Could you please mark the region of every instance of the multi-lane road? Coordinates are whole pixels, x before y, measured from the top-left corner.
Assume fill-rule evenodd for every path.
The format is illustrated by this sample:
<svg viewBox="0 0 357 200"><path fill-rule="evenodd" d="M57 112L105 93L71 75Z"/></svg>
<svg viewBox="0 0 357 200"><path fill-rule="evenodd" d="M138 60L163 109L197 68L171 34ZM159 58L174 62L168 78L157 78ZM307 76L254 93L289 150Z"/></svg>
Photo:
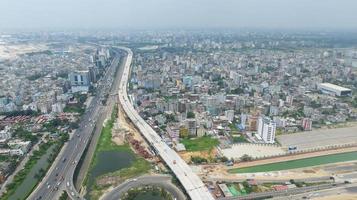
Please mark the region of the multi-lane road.
<svg viewBox="0 0 357 200"><path fill-rule="evenodd" d="M171 181L172 177L169 175L148 175L144 176L138 177L134 179L129 179L112 190L104 195L101 199L102 200L117 200L130 189L133 188L142 187L148 185L152 185L157 186L161 188L163 188L167 191L177 200L186 200L186 196L182 193L180 189L175 186Z"/></svg>
<svg viewBox="0 0 357 200"><path fill-rule="evenodd" d="M128 97L127 88L129 78L130 74L132 57L133 57L133 52L128 48L123 48L127 53L127 57L122 76L119 89L119 100L122 107L126 114L152 147L154 150L163 160L176 176L181 183L185 189L188 195L194 200L213 200L213 197L197 174L195 174L185 161L172 149L167 145L157 133L153 130L151 126L146 123L139 115L131 103Z"/></svg>
<svg viewBox="0 0 357 200"><path fill-rule="evenodd" d="M119 64L120 59L117 51L114 51L116 54L112 62L99 82L97 89L97 94L92 99L85 113L82 117L78 128L70 139L65 145L46 175L39 185L29 197L29 198L34 200L43 199L49 200L56 199L61 195L63 191L67 191L68 195L73 199L82 199L76 189L74 188L73 179L74 172L78 163L90 140L98 118L102 115L106 115L102 101L105 96L109 93L114 81L119 81L118 78L113 76Z"/></svg>
<svg viewBox="0 0 357 200"><path fill-rule="evenodd" d="M162 140L160 136L141 118L129 100L127 92L127 86L129 78L131 65L133 54L130 49L123 47L117 47L121 50L127 53L122 74L122 76L113 77L120 60L118 55L114 58L110 66L101 80L97 89L97 93L90 103L87 110L81 120L79 127L69 141L65 145L63 149L40 184L30 196L29 199L37 200L40 199L58 199L62 191L66 191L71 199L84 199L79 194L73 184L73 176L77 165L90 140L98 118L103 115L105 111L101 103L104 96L109 93L110 88L117 89L112 87L114 81L115 86L120 81L118 87L119 100L124 110L127 115L153 148L156 153L160 156L177 177L185 189L188 195L194 200L212 200L214 199L199 177L194 173L184 160Z"/></svg>

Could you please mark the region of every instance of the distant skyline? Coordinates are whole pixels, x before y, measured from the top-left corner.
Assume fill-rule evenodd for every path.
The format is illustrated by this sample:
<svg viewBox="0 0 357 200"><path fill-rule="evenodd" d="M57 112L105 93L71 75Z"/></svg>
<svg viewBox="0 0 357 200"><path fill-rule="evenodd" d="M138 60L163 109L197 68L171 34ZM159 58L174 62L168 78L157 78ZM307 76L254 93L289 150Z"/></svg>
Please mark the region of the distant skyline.
<svg viewBox="0 0 357 200"><path fill-rule="evenodd" d="M0 0L0 30L13 29L37 30L56 29L121 29L144 28L150 29L155 28L259 28L282 29L357 29L357 0L351 0L27 0L23 1L17 0Z"/></svg>

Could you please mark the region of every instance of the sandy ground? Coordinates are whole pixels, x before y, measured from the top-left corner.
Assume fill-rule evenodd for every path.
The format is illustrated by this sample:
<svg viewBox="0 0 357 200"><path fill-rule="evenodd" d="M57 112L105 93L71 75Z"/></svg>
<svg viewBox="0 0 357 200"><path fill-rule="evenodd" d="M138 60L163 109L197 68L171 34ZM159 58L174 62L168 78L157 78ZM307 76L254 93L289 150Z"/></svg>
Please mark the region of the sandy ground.
<svg viewBox="0 0 357 200"><path fill-rule="evenodd" d="M236 144L231 147L232 148L221 149L221 151L227 158L231 158L238 159L244 155L248 155L254 158L261 158L265 157L282 155L286 153L281 147L277 146L270 145L256 144L245 143L241 144Z"/></svg>
<svg viewBox="0 0 357 200"><path fill-rule="evenodd" d="M188 164L191 160L191 156L197 156L205 158L208 160L210 160L216 157L217 153L218 153L216 148L215 148L210 151L205 151L189 152L180 152L178 153L182 159L186 161Z"/></svg>
<svg viewBox="0 0 357 200"><path fill-rule="evenodd" d="M299 179L314 178L319 177L330 176L331 174L320 168L303 169L291 170L279 171L275 172L261 173L234 174L228 173L224 168L216 166L194 166L194 171L200 175L203 179L210 180L221 180L232 181L245 179L268 180L266 179L276 180Z"/></svg>
<svg viewBox="0 0 357 200"><path fill-rule="evenodd" d="M15 59L21 54L33 52L46 50L48 49L46 45L44 44L29 44L13 45L9 45L5 44L7 45L0 45L0 59Z"/></svg>
<svg viewBox="0 0 357 200"><path fill-rule="evenodd" d="M116 144L121 145L125 143L125 135L130 133L133 134L134 138L140 141L143 141L143 139L140 134L140 133L137 132L135 128L130 125L126 120L124 113L123 113L121 108L119 106L118 111L118 117L115 124L112 134L112 139Z"/></svg>
<svg viewBox="0 0 357 200"><path fill-rule="evenodd" d="M141 142L141 143L144 147L149 148L149 146L141 135L140 132L138 132L136 128L132 126L132 124L128 122L123 111L121 107L119 107L118 112L118 125L120 128L128 133L132 134L133 138Z"/></svg>
<svg viewBox="0 0 357 200"><path fill-rule="evenodd" d="M298 150L314 149L319 148L323 148L327 146L335 145L356 144L357 142L357 126L349 126L351 127L346 127L330 129L318 129L306 132L302 132L291 134L286 134L277 136L277 140L281 143L282 146L286 148L290 146L296 146Z"/></svg>
<svg viewBox="0 0 357 200"><path fill-rule="evenodd" d="M352 172L354 168L356 161L347 162L331 164L319 166L315 166L306 168L302 168L290 170L286 170L274 172L258 173L234 174L228 173L227 170L228 169L239 167L245 167L264 164L284 161L302 158L339 153L353 151L357 151L357 146L352 148L335 150L327 152L317 152L311 153L307 155L297 155L288 157L276 158L269 159L249 162L237 164L233 167L228 167L222 164L215 164L195 166L193 167L195 172L205 179L214 180L226 180L249 179L255 179L259 180L268 179L280 180L293 179L301 179L322 177L327 176L331 176L332 173L338 174Z"/></svg>
<svg viewBox="0 0 357 200"><path fill-rule="evenodd" d="M340 195L336 195L324 197L312 198L315 200L357 200L357 194L342 194Z"/></svg>

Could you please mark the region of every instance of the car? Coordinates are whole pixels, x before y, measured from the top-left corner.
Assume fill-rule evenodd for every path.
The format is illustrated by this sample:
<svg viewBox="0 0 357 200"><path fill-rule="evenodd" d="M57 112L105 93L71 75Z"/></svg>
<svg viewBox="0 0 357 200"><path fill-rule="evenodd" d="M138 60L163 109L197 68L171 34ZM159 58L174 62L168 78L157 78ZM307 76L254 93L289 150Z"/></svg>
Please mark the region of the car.
<svg viewBox="0 0 357 200"><path fill-rule="evenodd" d="M48 185L47 188L48 189L52 186L50 185Z"/></svg>

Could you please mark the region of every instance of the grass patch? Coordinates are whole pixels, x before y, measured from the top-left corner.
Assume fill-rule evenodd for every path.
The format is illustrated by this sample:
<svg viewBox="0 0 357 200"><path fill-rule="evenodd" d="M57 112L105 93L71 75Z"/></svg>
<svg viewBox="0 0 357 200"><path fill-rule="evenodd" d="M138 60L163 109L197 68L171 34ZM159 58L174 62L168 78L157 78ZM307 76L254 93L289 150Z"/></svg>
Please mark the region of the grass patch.
<svg viewBox="0 0 357 200"><path fill-rule="evenodd" d="M180 141L184 144L187 151L204 151L213 149L213 148L219 144L219 143L218 139L215 139L208 136L203 136L203 137L191 139L183 139Z"/></svg>
<svg viewBox="0 0 357 200"><path fill-rule="evenodd" d="M229 170L229 173L249 173L264 172L275 171L293 169L298 168L309 167L313 166L326 164L333 163L349 161L353 160L357 160L357 152L347 152L349 153L344 153L322 156L314 157L302 159L274 163L255 166L250 167L238 168Z"/></svg>
<svg viewBox="0 0 357 200"><path fill-rule="evenodd" d="M236 143L247 143L248 142L246 138L243 136L233 136L233 142Z"/></svg>
<svg viewBox="0 0 357 200"><path fill-rule="evenodd" d="M127 152L136 156L131 166L126 168L123 168L113 172L107 173L95 178L94 184L90 187L88 191L90 191L89 196L90 194L91 199L98 199L103 193L110 185L97 185L98 180L108 177L112 178L116 177L120 178L121 181L147 173L151 168L151 164L143 158L136 155L130 148L129 144L119 145L115 144L112 140L112 129L114 125L115 120L117 117L117 106L113 110L111 117L106 123L102 130L90 167L89 172L86 177L84 183L86 185L92 170L93 170L96 165L98 161L98 153L106 151L116 151Z"/></svg>
<svg viewBox="0 0 357 200"><path fill-rule="evenodd" d="M110 176L111 177L115 176L119 177L123 180L139 176L148 172L151 168L151 167L150 163L143 158L139 157L136 157L135 161L133 163L130 167L118 170L118 171L111 173L106 174L100 177L106 176Z"/></svg>
<svg viewBox="0 0 357 200"><path fill-rule="evenodd" d="M71 113L79 113L81 116L85 111L84 107L83 109L81 105L67 105L63 110L64 112Z"/></svg>

